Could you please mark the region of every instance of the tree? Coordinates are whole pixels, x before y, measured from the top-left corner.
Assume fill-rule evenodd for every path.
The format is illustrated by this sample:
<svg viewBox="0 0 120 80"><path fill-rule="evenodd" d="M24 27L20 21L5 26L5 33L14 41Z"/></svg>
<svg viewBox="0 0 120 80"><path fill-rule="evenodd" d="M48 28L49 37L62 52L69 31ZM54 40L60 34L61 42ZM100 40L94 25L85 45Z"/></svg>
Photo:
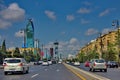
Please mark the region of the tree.
<svg viewBox="0 0 120 80"><path fill-rule="evenodd" d="M107 61L116 61L116 56L117 52L114 47L115 47L116 44L110 43L108 43L107 50L105 53L104 51L102 57Z"/></svg>
<svg viewBox="0 0 120 80"><path fill-rule="evenodd" d="M4 55L6 52L6 46L5 39L2 44L2 50L1 50Z"/></svg>
<svg viewBox="0 0 120 80"><path fill-rule="evenodd" d="M114 47L116 45L112 43L109 43L108 47L108 51L107 60L111 60L112 61L116 60L116 53L117 53Z"/></svg>
<svg viewBox="0 0 120 80"><path fill-rule="evenodd" d="M14 53L13 52L13 57L19 57L17 58L21 57L20 58L24 56L21 54L20 53L19 49L20 48L16 47Z"/></svg>

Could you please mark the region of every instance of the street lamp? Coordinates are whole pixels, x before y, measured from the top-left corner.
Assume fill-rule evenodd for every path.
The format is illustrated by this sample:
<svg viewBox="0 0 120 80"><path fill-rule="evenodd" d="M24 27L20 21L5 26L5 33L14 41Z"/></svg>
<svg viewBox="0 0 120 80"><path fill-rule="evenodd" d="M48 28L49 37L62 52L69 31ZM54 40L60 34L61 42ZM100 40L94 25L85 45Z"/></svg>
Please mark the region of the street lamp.
<svg viewBox="0 0 120 80"><path fill-rule="evenodd" d="M22 33L24 33L23 37L24 39L23 43L24 53L23 54L25 59L25 54L26 42L26 29L22 29L21 32Z"/></svg>
<svg viewBox="0 0 120 80"><path fill-rule="evenodd" d="M120 59L119 61L120 57L120 49L119 51L120 47L120 35L119 28L120 30L119 24L119 20L115 20L112 22L112 26L116 26L117 30L117 34L118 34L117 38L118 50L118 61L120 64Z"/></svg>

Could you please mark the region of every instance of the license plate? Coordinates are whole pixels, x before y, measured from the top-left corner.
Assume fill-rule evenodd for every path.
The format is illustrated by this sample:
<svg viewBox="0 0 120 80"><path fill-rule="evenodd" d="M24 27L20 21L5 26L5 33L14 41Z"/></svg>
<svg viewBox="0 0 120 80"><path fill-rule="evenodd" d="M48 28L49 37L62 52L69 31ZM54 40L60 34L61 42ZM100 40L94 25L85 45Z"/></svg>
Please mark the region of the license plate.
<svg viewBox="0 0 120 80"><path fill-rule="evenodd" d="M8 69L11 70L15 70L15 68L10 68L12 69Z"/></svg>

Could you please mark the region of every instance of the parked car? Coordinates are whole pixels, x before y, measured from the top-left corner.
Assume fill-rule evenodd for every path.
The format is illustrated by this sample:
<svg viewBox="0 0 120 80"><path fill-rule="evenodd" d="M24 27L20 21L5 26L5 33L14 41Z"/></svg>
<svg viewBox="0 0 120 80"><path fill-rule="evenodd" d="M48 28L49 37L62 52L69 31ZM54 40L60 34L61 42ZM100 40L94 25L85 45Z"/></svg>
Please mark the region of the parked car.
<svg viewBox="0 0 120 80"><path fill-rule="evenodd" d="M42 63L43 66L49 66L49 64L47 60L44 60Z"/></svg>
<svg viewBox="0 0 120 80"><path fill-rule="evenodd" d="M89 70L94 72L96 70L100 70L100 71L104 70L104 72L107 72L107 65L104 59L92 59L89 66L90 69Z"/></svg>
<svg viewBox="0 0 120 80"><path fill-rule="evenodd" d="M52 61L50 60L48 60L49 65L52 65Z"/></svg>
<svg viewBox="0 0 120 80"><path fill-rule="evenodd" d="M29 71L29 66L25 60L24 58L5 58L3 62L4 70L4 74L7 75L9 73L21 72L22 73L28 73Z"/></svg>
<svg viewBox="0 0 120 80"><path fill-rule="evenodd" d="M80 62L74 62L74 64L72 65L79 66L80 66Z"/></svg>
<svg viewBox="0 0 120 80"><path fill-rule="evenodd" d="M86 61L84 64L85 67L89 67L90 63L90 61Z"/></svg>
<svg viewBox="0 0 120 80"><path fill-rule="evenodd" d="M118 68L119 64L118 66L118 62L114 61L108 61L107 66L107 67L112 68Z"/></svg>

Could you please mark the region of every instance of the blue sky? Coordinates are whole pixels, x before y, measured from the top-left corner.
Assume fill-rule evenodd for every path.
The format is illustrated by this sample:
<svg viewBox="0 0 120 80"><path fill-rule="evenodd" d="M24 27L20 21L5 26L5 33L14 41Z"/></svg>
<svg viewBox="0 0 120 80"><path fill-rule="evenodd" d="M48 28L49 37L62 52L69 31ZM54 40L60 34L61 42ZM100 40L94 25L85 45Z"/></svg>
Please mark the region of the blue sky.
<svg viewBox="0 0 120 80"><path fill-rule="evenodd" d="M116 28L111 26L113 20L118 19L119 21L120 17L120 5L119 7L120 0L73 0L25 0L0 0L0 40L2 44L3 39L6 39L6 44L8 48L13 47L21 47L23 42L23 33L19 33L21 29L25 28L25 27L27 23L27 19L32 18L34 24L35 30L35 38L40 40L40 45L43 44L48 48L52 46L53 42L58 41L59 41L59 48L63 53L69 50L73 51L70 53L75 53L78 49L97 37L98 37L98 32L106 33L111 30Z"/></svg>

